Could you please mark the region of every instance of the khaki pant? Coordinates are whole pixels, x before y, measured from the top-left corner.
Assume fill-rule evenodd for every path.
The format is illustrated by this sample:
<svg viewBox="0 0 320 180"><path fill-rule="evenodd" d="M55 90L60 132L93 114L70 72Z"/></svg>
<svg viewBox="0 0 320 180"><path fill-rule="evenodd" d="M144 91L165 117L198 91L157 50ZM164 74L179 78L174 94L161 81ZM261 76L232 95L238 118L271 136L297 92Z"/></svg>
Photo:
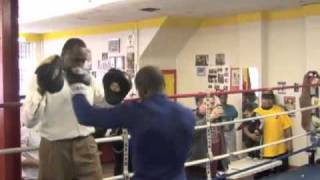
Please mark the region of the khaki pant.
<svg viewBox="0 0 320 180"><path fill-rule="evenodd" d="M50 141L44 138L41 139L39 155L40 157L39 180L102 180L102 170L98 153L96 142L92 136L88 136L86 137L81 137L73 139L65 140L54 141Z"/></svg>

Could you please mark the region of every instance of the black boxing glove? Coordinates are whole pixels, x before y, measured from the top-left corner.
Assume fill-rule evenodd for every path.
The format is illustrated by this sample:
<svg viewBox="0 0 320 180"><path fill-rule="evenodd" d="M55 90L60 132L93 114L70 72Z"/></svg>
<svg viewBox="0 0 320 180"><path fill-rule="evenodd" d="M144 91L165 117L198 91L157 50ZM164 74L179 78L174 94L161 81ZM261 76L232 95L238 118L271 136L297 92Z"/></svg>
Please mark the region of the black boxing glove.
<svg viewBox="0 0 320 180"><path fill-rule="evenodd" d="M126 96L130 90L132 86L131 81L126 73L120 70L113 68L112 68L104 75L103 80L105 99L108 104L115 105L121 103Z"/></svg>
<svg viewBox="0 0 320 180"><path fill-rule="evenodd" d="M57 55L53 55L44 60L44 61L41 65L37 67L35 73L37 76L37 82L39 87L38 91L42 94L46 92L53 93L59 92L62 88L64 84L64 78L62 68L62 62L61 58Z"/></svg>
<svg viewBox="0 0 320 180"><path fill-rule="evenodd" d="M85 92L90 84L91 84L91 79L90 72L83 68L77 67L75 68L70 68L65 71L66 75L66 78L69 84L73 95L78 94L85 94Z"/></svg>

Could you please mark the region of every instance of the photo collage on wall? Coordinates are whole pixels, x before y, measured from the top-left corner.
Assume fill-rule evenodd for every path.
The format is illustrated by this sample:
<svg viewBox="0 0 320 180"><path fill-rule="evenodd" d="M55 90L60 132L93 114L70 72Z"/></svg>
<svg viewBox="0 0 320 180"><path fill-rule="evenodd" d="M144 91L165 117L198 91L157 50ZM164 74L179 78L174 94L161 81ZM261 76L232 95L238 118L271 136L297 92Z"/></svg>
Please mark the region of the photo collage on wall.
<svg viewBox="0 0 320 180"><path fill-rule="evenodd" d="M226 66L214 66L208 68L208 88L213 89L217 91L225 91L229 90L230 78L230 67Z"/></svg>
<svg viewBox="0 0 320 180"><path fill-rule="evenodd" d="M120 38L118 39L112 39L107 41L108 48L107 46L106 51L101 52L101 55L97 61L96 68L95 70L91 71L91 74L99 80L103 77L105 73L109 71L111 68L115 68L123 71L127 71L127 67L129 63L133 64L131 63L133 62L125 62L128 61L125 55L121 52L120 43ZM134 57L134 52L132 56Z"/></svg>
<svg viewBox="0 0 320 180"><path fill-rule="evenodd" d="M223 90L226 91L230 89L230 74L231 70L229 66L226 65L226 61L225 54L221 53L217 53L219 54L215 54L214 58L210 63L209 55L207 54L201 54L195 55L195 57L196 75L200 77L206 77L207 79L208 84L208 88L211 89L223 91Z"/></svg>

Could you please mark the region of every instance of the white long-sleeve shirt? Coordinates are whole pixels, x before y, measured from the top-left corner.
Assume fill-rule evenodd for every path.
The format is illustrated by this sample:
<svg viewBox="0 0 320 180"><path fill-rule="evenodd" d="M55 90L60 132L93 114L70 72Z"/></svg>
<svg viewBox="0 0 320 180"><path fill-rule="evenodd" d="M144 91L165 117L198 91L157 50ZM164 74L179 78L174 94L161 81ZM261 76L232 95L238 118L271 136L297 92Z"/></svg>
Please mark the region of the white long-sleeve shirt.
<svg viewBox="0 0 320 180"><path fill-rule="evenodd" d="M86 136L94 132L94 127L89 127L83 126L79 124L74 113L71 100L71 91L69 85L65 79L63 89L58 92L53 94L46 92L42 97L37 90L37 84L35 79L30 92L27 96L25 102L23 106L23 114L25 121L26 126L30 128L35 126L36 124L40 123L39 131L41 136L51 141L75 138L81 136ZM104 97L102 89L93 79L91 85L87 92L86 97L91 104L100 105L105 104Z"/></svg>

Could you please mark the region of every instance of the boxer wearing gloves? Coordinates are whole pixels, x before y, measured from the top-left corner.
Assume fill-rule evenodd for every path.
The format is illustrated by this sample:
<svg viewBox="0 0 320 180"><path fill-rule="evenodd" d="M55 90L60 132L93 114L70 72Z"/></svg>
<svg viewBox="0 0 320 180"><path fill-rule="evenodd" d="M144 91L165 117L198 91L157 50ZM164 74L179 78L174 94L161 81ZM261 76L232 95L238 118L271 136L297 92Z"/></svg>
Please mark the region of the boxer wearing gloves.
<svg viewBox="0 0 320 180"><path fill-rule="evenodd" d="M130 90L132 85L130 80L128 76L123 72L117 69L112 68L105 74L103 78L104 94L105 99L107 103L113 106L119 105L123 100ZM81 91L81 86L90 84L90 77L89 72L82 68L73 68L66 71L66 75L68 80L68 83L73 84L72 89L73 87L74 92ZM113 142L113 151L115 159L114 175L122 174L123 170L123 142ZM114 135L120 135L123 129L119 128L115 128L110 132ZM96 127L101 131L105 132L108 128ZM131 170L131 163L129 163L129 170Z"/></svg>
<svg viewBox="0 0 320 180"><path fill-rule="evenodd" d="M80 39L72 38L67 41L62 50L61 61L58 56L53 56L44 61L36 70L37 80L34 84L34 89L28 94L23 108L26 121L25 123L28 127L32 127L40 123L39 132L40 130L41 140L39 153L40 159L39 180L69 180L73 179L92 180L98 180L102 179L102 171L95 141L91 134L94 132L94 128L83 126L79 124L73 111L71 99L71 91L67 82L65 82L65 74L75 67L84 67L85 63L90 60L90 54L84 42ZM90 104L100 105L105 104L102 90L90 76L86 82L88 89L85 95Z"/></svg>
<svg viewBox="0 0 320 180"><path fill-rule="evenodd" d="M82 93L87 92L87 85L78 83L71 84L71 87L74 87L72 102L79 122L84 125L91 126L97 126L107 128L117 128L122 127L127 128L131 136L133 167L135 175L133 179L146 180L155 180L159 179L174 180L180 180L185 179L184 166L192 141L192 137L194 128L195 118L191 110L171 101L163 94L164 86L164 79L162 73L156 68L151 66L147 66L139 70L136 76L135 82L139 95L142 98L141 102L133 102L121 104L109 109L103 108L96 108L90 105ZM120 87L121 92L121 86L119 82L115 82L114 86Z"/></svg>

